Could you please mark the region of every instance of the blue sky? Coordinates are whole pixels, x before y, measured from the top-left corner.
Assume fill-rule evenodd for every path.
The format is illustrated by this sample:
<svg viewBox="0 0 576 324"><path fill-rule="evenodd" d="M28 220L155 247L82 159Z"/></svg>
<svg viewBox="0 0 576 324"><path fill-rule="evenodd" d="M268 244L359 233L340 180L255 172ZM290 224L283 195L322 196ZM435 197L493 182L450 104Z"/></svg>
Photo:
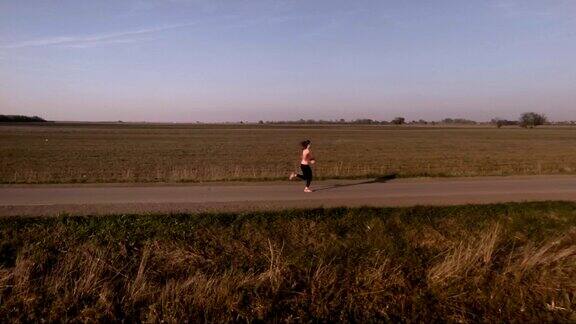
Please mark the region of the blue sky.
<svg viewBox="0 0 576 324"><path fill-rule="evenodd" d="M495 117L516 119L522 111L541 111L554 120L576 119L576 0L343 1L161 0L102 0L96 1L0 0L0 113L40 115L52 120L114 120L171 122L260 120L361 118L390 119L400 115L410 119L435 119L457 117L485 120Z"/></svg>

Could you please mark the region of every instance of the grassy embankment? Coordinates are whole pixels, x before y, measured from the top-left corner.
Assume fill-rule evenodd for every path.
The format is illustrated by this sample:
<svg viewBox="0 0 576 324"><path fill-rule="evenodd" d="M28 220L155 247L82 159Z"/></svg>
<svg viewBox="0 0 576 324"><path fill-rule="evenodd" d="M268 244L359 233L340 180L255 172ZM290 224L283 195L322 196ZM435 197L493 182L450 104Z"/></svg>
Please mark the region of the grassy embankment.
<svg viewBox="0 0 576 324"><path fill-rule="evenodd" d="M574 322L576 318L576 204L557 202L473 206L394 208L328 209L242 214L36 218L0 218L0 321L132 320L181 322L186 319L193 321L324 321L381 320L429 322L442 320L500 322L516 321L535 322L547 321Z"/></svg>
<svg viewBox="0 0 576 324"><path fill-rule="evenodd" d="M317 178L362 178L396 173L401 177L426 176L476 176L499 175L576 174L576 150L570 149L576 146L576 128L541 128L535 129L462 127L458 128L370 126L249 126L181 125L114 125L88 124L80 125L55 123L50 125L0 126L0 183L139 182L180 182L283 179L298 166L298 142L306 137L312 139L314 152L318 160L316 171Z"/></svg>

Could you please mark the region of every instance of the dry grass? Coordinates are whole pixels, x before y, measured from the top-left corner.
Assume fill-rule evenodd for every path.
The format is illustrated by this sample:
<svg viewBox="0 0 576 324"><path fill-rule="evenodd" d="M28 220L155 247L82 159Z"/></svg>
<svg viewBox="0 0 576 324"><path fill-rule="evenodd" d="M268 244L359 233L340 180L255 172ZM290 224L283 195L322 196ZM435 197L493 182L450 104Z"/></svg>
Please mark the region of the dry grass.
<svg viewBox="0 0 576 324"><path fill-rule="evenodd" d="M478 307L472 303L477 293L486 294L483 307L497 309L499 313L506 311L510 304L516 304L517 316L528 319L525 314L535 311L534 307L542 310L570 315L563 320L576 320L576 226L560 237L554 237L537 245L532 242L522 246L509 249L503 244L497 244L499 237L498 224L478 238L461 242L428 271L428 281L432 288L437 290L440 304L447 308L441 311L451 313L448 319L464 323L470 319L471 309ZM499 321L500 314L483 314L482 318L474 315L475 320L494 322ZM555 317L549 314L541 319L551 320Z"/></svg>
<svg viewBox="0 0 576 324"><path fill-rule="evenodd" d="M576 132L574 128L502 129L472 127L446 128L355 126L245 126L175 125L171 126L145 125L54 124L43 126L0 126L0 183L116 182L155 182L257 180L284 179L298 164L298 142L304 138L312 139L317 158L316 175L320 178L360 178L396 173L402 177L423 176L465 176L551 174L576 174L576 152L565 148L576 146Z"/></svg>
<svg viewBox="0 0 576 324"><path fill-rule="evenodd" d="M328 321L476 322L543 321L568 322L576 320L576 203L526 203L482 206L309 210L237 215L116 216L93 218L28 219L18 218L0 220L0 321L100 321L193 322L266 321L279 322Z"/></svg>
<svg viewBox="0 0 576 324"><path fill-rule="evenodd" d="M495 250L499 232L499 225L495 224L492 229L487 229L479 239L477 238L467 241L460 241L453 249L449 250L445 258L440 262L432 267L428 273L428 280L435 285L442 285L449 281L469 277L471 271L480 272L484 272L489 270Z"/></svg>

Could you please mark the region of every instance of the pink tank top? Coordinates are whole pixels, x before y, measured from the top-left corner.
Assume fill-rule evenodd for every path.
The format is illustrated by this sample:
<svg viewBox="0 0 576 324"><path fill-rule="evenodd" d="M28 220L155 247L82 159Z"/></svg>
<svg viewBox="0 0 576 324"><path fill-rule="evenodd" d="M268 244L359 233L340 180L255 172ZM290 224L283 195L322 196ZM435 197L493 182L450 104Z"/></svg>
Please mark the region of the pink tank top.
<svg viewBox="0 0 576 324"><path fill-rule="evenodd" d="M304 165L308 165L309 163L309 157L310 151L308 149L304 149L302 153L302 157L301 164Z"/></svg>

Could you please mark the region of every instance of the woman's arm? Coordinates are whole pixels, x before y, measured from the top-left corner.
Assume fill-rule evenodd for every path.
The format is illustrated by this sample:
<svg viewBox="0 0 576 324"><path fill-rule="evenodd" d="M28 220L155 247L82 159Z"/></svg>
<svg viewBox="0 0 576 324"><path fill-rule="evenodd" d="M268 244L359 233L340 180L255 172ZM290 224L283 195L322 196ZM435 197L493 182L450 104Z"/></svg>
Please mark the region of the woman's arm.
<svg viewBox="0 0 576 324"><path fill-rule="evenodd" d="M307 157L309 162L313 164L317 161L315 159L312 155L310 150L308 153L308 156Z"/></svg>

